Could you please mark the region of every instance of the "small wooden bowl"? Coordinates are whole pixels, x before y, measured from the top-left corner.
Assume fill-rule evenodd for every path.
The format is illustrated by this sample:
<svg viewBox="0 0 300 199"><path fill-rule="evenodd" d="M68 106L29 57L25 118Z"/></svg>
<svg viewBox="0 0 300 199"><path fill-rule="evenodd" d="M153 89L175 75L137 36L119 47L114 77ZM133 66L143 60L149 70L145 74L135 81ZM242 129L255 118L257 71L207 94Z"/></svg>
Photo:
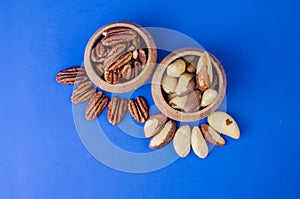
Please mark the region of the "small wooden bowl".
<svg viewBox="0 0 300 199"><path fill-rule="evenodd" d="M159 110L168 117L178 121L187 122L191 122L195 121L200 120L206 117L211 113L216 110L221 103L225 95L226 89L226 77L225 72L221 64L216 57L211 54L210 55L216 64L214 68L217 73L219 83L218 96L216 100L211 104L203 109L195 112L188 113L177 110L171 107L166 101L163 95L161 85L161 81L164 74L166 70L167 66L177 59L188 55L192 55L201 56L204 50L195 48L183 48L185 49L180 49L173 52L163 59L161 63L157 67L154 73L152 81L152 95L155 103Z"/></svg>
<svg viewBox="0 0 300 199"><path fill-rule="evenodd" d="M117 93L122 93L131 91L139 87L145 83L151 76L153 71L156 64L157 56L156 46L151 35L145 29L138 25L130 22L115 22L102 27L95 32L90 39L87 44L84 55L84 63L86 70L87 74L90 79L95 85L103 90L110 92ZM147 49L148 49L148 54L147 61L143 69L140 74L136 77L126 82L122 83L115 84L111 84L103 80L99 75L93 66L90 57L94 45L101 36L103 32L109 29L115 28L123 27L131 29L137 32L139 36L143 39Z"/></svg>

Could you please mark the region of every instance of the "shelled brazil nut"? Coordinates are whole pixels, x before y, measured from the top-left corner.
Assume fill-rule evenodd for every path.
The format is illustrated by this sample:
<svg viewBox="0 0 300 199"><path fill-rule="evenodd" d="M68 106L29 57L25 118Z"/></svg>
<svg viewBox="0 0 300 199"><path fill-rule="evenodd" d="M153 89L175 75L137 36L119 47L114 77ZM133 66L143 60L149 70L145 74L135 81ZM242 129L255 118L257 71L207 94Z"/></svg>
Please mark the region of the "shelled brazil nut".
<svg viewBox="0 0 300 199"><path fill-rule="evenodd" d="M169 54L168 56L164 58L155 71L152 82L152 95L156 105L161 112L174 120L187 122L196 121L208 116L211 113L218 107L224 98L226 87L226 78L224 70L219 61L211 54L201 49L189 48L181 49Z"/></svg>

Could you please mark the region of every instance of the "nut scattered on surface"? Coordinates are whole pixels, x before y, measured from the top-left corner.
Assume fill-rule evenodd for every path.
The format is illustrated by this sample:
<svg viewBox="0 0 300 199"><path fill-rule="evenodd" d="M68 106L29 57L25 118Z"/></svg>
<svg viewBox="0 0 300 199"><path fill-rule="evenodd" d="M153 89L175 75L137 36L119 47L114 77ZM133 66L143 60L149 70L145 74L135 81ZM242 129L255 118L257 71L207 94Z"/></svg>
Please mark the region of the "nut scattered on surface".
<svg viewBox="0 0 300 199"><path fill-rule="evenodd" d="M107 116L109 122L113 125L115 125L121 122L125 115L127 110L127 100L125 99L121 99L117 97L113 97L110 101L108 105Z"/></svg>
<svg viewBox="0 0 300 199"><path fill-rule="evenodd" d="M207 157L208 153L208 147L206 142L198 126L194 126L192 130L191 141L192 148L194 152L198 157L203 158Z"/></svg>
<svg viewBox="0 0 300 199"><path fill-rule="evenodd" d="M176 130L176 125L175 121L171 120L169 120L161 129L156 135L151 138L149 145L150 148L155 149L160 148L166 145L172 140Z"/></svg>
<svg viewBox="0 0 300 199"><path fill-rule="evenodd" d="M205 107L208 106L215 101L218 95L218 92L216 90L212 89L209 89L205 90L202 96L201 105L201 107Z"/></svg>
<svg viewBox="0 0 300 199"><path fill-rule="evenodd" d="M107 105L109 100L108 97L103 94L103 92L97 92L90 100L86 108L86 112L85 116L87 120L93 120L100 115L103 110L104 110Z"/></svg>
<svg viewBox="0 0 300 199"><path fill-rule="evenodd" d="M201 124L201 130L203 134L204 138L205 136L206 141L214 145L219 146L224 146L226 142L225 141L219 134L220 133L218 133L207 124Z"/></svg>
<svg viewBox="0 0 300 199"><path fill-rule="evenodd" d="M88 78L85 71L84 67L76 66L75 67L71 67L63 70L57 73L56 78L56 80L58 83L70 85L79 84L84 82L88 80Z"/></svg>
<svg viewBox="0 0 300 199"><path fill-rule="evenodd" d="M71 101L75 104L78 104L91 99L96 92L96 90L93 86L93 83L89 81L87 81L78 85L78 86L73 92L71 97Z"/></svg>
<svg viewBox="0 0 300 199"><path fill-rule="evenodd" d="M183 158L187 156L188 155L190 151L191 141L191 129L189 125L183 125L185 126L181 126L176 132L173 139L173 145L176 152L179 156Z"/></svg>
<svg viewBox="0 0 300 199"><path fill-rule="evenodd" d="M238 126L235 120L228 114L224 112L214 112L208 116L208 122L211 127L218 132L222 134L226 135L235 139L238 139L240 136L240 131Z"/></svg>
<svg viewBox="0 0 300 199"><path fill-rule="evenodd" d="M159 132L159 131L167 121L169 119L165 115L160 113L161 114L156 114L151 116L145 123L144 128L144 134L146 138L152 137L153 136L157 133Z"/></svg>
<svg viewBox="0 0 300 199"><path fill-rule="evenodd" d="M131 99L128 104L128 109L130 113L130 114L137 122L142 123L143 123L148 119L149 115L149 109L146 101L143 97L139 96L138 96L136 100Z"/></svg>

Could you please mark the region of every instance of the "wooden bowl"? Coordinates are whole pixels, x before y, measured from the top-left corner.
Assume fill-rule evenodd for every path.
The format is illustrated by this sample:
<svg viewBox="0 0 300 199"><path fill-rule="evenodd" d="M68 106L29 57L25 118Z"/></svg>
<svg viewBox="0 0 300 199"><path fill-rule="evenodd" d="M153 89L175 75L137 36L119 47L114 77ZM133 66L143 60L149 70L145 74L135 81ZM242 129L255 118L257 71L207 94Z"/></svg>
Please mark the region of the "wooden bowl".
<svg viewBox="0 0 300 199"><path fill-rule="evenodd" d="M84 63L86 70L87 74L90 79L95 85L103 90L110 92L117 93L129 92L139 87L145 83L149 78L151 76L155 66L156 65L157 55L156 47L152 37L145 29L138 25L130 22L115 22L102 27L95 32L90 39L87 44L84 55ZM90 58L93 46L97 43L102 35L102 33L112 28L121 28L123 27L128 28L136 31L138 35L142 38L144 42L148 52L147 61L143 69L138 76L128 81L121 83L115 84L111 84L102 79L99 73L95 69Z"/></svg>
<svg viewBox="0 0 300 199"><path fill-rule="evenodd" d="M226 89L226 77L225 72L221 64L216 57L211 54L210 55L213 60L216 64L214 64L214 69L217 74L219 84L218 89L218 95L215 101L208 106L195 112L187 113L173 108L166 102L161 86L161 81L164 74L168 65L170 64L178 58L190 55L195 55L200 57L205 50L194 48L183 48L185 49L180 49L173 52L163 59L161 63L157 67L154 73L152 81L152 95L155 103L159 110L168 117L178 121L187 122L191 122L195 121L200 120L206 117L211 113L216 110L221 103L225 95Z"/></svg>

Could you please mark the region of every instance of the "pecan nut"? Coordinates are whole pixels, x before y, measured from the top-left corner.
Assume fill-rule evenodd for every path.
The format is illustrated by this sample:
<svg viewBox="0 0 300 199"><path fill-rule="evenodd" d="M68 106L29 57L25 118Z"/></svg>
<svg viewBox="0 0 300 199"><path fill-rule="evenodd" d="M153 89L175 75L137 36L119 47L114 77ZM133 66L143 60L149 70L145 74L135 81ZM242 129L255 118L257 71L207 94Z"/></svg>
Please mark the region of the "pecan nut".
<svg viewBox="0 0 300 199"><path fill-rule="evenodd" d="M113 125L115 125L121 122L125 115L127 110L127 100L125 99L121 99L117 97L115 97L111 99L108 105L107 117L109 122Z"/></svg>
<svg viewBox="0 0 300 199"><path fill-rule="evenodd" d="M101 63L97 63L96 65L95 63L95 68L97 72L101 75L104 73L104 65Z"/></svg>
<svg viewBox="0 0 300 199"><path fill-rule="evenodd" d="M126 80L130 80L131 79L132 69L130 64L127 64L122 68L121 73L122 77Z"/></svg>
<svg viewBox="0 0 300 199"><path fill-rule="evenodd" d="M71 100L74 104L78 104L88 100L92 98L92 96L96 93L96 89L93 87L93 83L89 81L82 83L73 91L71 98Z"/></svg>
<svg viewBox="0 0 300 199"><path fill-rule="evenodd" d="M131 79L132 79L138 76L141 72L143 68L141 67L143 67L139 61L135 61L134 64L134 70L132 70Z"/></svg>
<svg viewBox="0 0 300 199"><path fill-rule="evenodd" d="M105 67L105 70L109 71L121 68L122 67L130 61L132 57L132 52L129 52L127 53L122 56L112 64L108 66Z"/></svg>
<svg viewBox="0 0 300 199"><path fill-rule="evenodd" d="M119 44L115 46L108 52L108 53L105 59L103 64L104 64L105 67L107 67L116 61L117 61L117 60L122 53L124 53L124 52L126 48L126 44Z"/></svg>
<svg viewBox="0 0 300 199"><path fill-rule="evenodd" d="M121 43L125 43L133 41L137 36L137 33L135 31L131 30L127 30L125 31L108 35L101 40L103 41L101 41L104 46L113 46Z"/></svg>
<svg viewBox="0 0 300 199"><path fill-rule="evenodd" d="M121 72L118 70L114 70L112 71L104 71L104 77L105 81L106 81L111 84L117 84L119 81L121 77Z"/></svg>
<svg viewBox="0 0 300 199"><path fill-rule="evenodd" d="M93 120L100 115L103 110L104 110L108 103L109 99L108 97L103 94L103 92L97 92L90 100L86 108L86 111L85 116L87 120Z"/></svg>
<svg viewBox="0 0 300 199"><path fill-rule="evenodd" d="M145 65L147 60L146 52L142 49L139 49L139 53L138 57L140 61L142 64L143 65Z"/></svg>
<svg viewBox="0 0 300 199"><path fill-rule="evenodd" d="M71 67L63 70L57 73L56 78L56 80L58 83L70 85L79 84L84 82L87 81L88 78L85 71L84 67L76 66L75 67Z"/></svg>
<svg viewBox="0 0 300 199"><path fill-rule="evenodd" d="M136 121L140 123L144 123L149 117L149 108L146 101L143 97L139 96L138 96L136 100L131 99L128 104L128 109L130 113L130 114Z"/></svg>
<svg viewBox="0 0 300 199"><path fill-rule="evenodd" d="M134 51L136 50L136 47L133 45L132 45L128 47L127 52Z"/></svg>
<svg viewBox="0 0 300 199"><path fill-rule="evenodd" d="M107 30L102 33L103 36L106 37L107 37L114 34L122 32L129 30L128 28L124 27L120 27L116 28L112 28Z"/></svg>
<svg viewBox="0 0 300 199"><path fill-rule="evenodd" d="M103 61L103 57L106 56L106 51L105 46L104 46L100 43L98 43L92 50L91 56L91 60L96 63L104 62Z"/></svg>

